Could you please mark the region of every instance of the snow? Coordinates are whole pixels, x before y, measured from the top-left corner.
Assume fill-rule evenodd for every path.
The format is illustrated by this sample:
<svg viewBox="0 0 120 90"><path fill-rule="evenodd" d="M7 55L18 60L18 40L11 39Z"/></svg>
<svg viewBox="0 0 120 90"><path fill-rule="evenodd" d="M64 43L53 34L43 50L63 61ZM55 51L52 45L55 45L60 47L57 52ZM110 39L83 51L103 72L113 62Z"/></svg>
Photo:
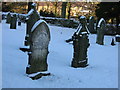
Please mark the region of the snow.
<svg viewBox="0 0 120 90"><path fill-rule="evenodd" d="M84 16L80 16L80 20L81 19L87 18Z"/></svg>
<svg viewBox="0 0 120 90"><path fill-rule="evenodd" d="M2 87L2 30L0 29L0 90ZM2 27L2 23L0 23L0 28L3 28Z"/></svg>
<svg viewBox="0 0 120 90"><path fill-rule="evenodd" d="M96 37L98 37L94 34L90 34L89 36L90 42L90 46L88 50L88 62L89 66L85 68L74 68L70 66L73 56L73 45L65 42L66 39L71 38L71 37L76 30L74 29L62 27L54 26L48 26L50 27L51 39L49 47L48 64L48 72L52 73L51 74L50 76L43 76L41 79L35 80L30 79L25 73L28 62L28 57L27 53L25 53L19 50L20 47L24 47L24 42L26 26L23 22L21 26L17 26L17 29L9 29L9 24L6 24L4 19L2 22L2 44L3 48L2 53L2 87L5 88L118 88L118 44L117 42L115 46L111 46L110 44L113 36L105 36L105 45L99 45L95 43L96 41Z"/></svg>
<svg viewBox="0 0 120 90"><path fill-rule="evenodd" d="M32 3L32 6L36 7L36 3Z"/></svg>
<svg viewBox="0 0 120 90"><path fill-rule="evenodd" d="M90 18L90 21L93 17L94 16L90 16L89 20Z"/></svg>
<svg viewBox="0 0 120 90"><path fill-rule="evenodd" d="M33 26L31 30L32 33L39 24L44 22L45 24L46 22L46 26L47 25L46 21L42 20L38 20Z"/></svg>
<svg viewBox="0 0 120 90"><path fill-rule="evenodd" d="M98 26L96 27L100 27L101 23L106 21L103 19L105 18L101 18L99 22L98 21Z"/></svg>
<svg viewBox="0 0 120 90"><path fill-rule="evenodd" d="M120 37L120 35L116 35L116 37Z"/></svg>
<svg viewBox="0 0 120 90"><path fill-rule="evenodd" d="M33 13L34 9L31 9L28 13L28 14L25 15L28 16L29 16Z"/></svg>

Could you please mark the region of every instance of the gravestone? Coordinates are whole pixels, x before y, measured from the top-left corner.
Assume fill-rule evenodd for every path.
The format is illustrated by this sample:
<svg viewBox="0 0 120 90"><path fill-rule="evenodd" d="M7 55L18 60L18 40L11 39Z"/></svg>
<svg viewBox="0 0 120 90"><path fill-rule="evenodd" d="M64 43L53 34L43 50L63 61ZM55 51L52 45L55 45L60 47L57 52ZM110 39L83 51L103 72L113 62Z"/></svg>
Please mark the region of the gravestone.
<svg viewBox="0 0 120 90"><path fill-rule="evenodd" d="M73 41L73 40L74 35L76 35L76 34L79 35L83 32L87 32L88 35L90 33L87 27L87 23L86 18L85 16L81 16L79 19L79 23L80 22L75 33L74 34L72 37L73 38L71 38L65 41L68 43L72 41Z"/></svg>
<svg viewBox="0 0 120 90"><path fill-rule="evenodd" d="M120 42L120 35L117 35L115 36L116 42Z"/></svg>
<svg viewBox="0 0 120 90"><path fill-rule="evenodd" d="M77 29L77 30L72 37L73 43L74 53L72 62L71 66L76 68L79 67L85 67L89 65L86 63L88 63L87 52L87 48L88 48L90 44L89 43L88 34L89 36L89 31L87 27L86 17L85 16L81 16L79 19L80 23Z"/></svg>
<svg viewBox="0 0 120 90"><path fill-rule="evenodd" d="M18 26L21 26L21 22L19 20L18 22Z"/></svg>
<svg viewBox="0 0 120 90"><path fill-rule="evenodd" d="M30 52L28 53L29 57L28 67L26 69L26 73L29 74L40 72L42 72L47 71L48 67L47 61L47 57L49 52L48 51L48 47L50 39L50 33L49 28L45 21L41 20L37 21L33 27L32 26L31 33Z"/></svg>
<svg viewBox="0 0 120 90"><path fill-rule="evenodd" d="M104 35L106 27L106 23L104 19L102 17L98 23L97 28L97 38L96 43L100 45L104 45Z"/></svg>
<svg viewBox="0 0 120 90"><path fill-rule="evenodd" d="M80 23L79 25L76 33L79 34L81 34L81 32L87 32L88 35L90 33L88 29L87 24L86 17L85 16L81 16L79 19Z"/></svg>
<svg viewBox="0 0 120 90"><path fill-rule="evenodd" d="M10 29L16 29L17 18L15 13L12 17L11 15L10 27Z"/></svg>
<svg viewBox="0 0 120 90"><path fill-rule="evenodd" d="M11 14L9 12L7 15L6 23L10 24L11 20Z"/></svg>
<svg viewBox="0 0 120 90"><path fill-rule="evenodd" d="M27 27L25 39L25 45L28 46L30 45L30 38L31 30L33 26L40 18L40 16L36 9L36 4L34 2L31 6L31 9L26 16Z"/></svg>
<svg viewBox="0 0 120 90"><path fill-rule="evenodd" d="M73 38L73 42L74 54L71 66L76 68L80 67L84 67L88 66L87 62L88 64L87 52L87 48L88 48L90 44L89 43L88 35L87 32L81 32L81 34L77 35L79 34L75 34Z"/></svg>
<svg viewBox="0 0 120 90"><path fill-rule="evenodd" d="M90 33L95 33L94 24L95 21L93 16L92 15L89 19L89 29Z"/></svg>

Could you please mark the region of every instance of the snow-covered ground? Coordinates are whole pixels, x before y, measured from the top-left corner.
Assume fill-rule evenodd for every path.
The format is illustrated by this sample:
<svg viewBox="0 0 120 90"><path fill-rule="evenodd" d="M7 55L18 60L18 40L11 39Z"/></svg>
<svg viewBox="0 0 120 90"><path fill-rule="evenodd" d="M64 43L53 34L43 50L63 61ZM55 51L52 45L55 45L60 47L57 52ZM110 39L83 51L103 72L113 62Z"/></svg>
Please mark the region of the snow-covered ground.
<svg viewBox="0 0 120 90"><path fill-rule="evenodd" d="M73 34L75 31L75 29L61 27L53 26L48 26L50 27L51 39L49 47L50 52L48 56L48 71L53 75L42 77L43 78L37 80L33 80L27 77L26 73L25 75L26 67L28 62L28 58L27 53L25 53L19 50L20 47L24 47L24 41L25 35L26 25L22 23L22 26L18 26L16 30L12 29L9 29L9 24L6 24L4 19L2 22L2 44L3 48L2 53L2 87L5 88L118 88L118 42L117 45L113 46L110 45L112 37L113 36L105 36L105 45L99 45L95 43L96 41L96 35L89 35L90 42L90 46L88 50L88 56L89 66L85 68L74 68L70 66L71 64L72 59L73 55L73 45L71 44L66 43L65 40L70 38Z"/></svg>

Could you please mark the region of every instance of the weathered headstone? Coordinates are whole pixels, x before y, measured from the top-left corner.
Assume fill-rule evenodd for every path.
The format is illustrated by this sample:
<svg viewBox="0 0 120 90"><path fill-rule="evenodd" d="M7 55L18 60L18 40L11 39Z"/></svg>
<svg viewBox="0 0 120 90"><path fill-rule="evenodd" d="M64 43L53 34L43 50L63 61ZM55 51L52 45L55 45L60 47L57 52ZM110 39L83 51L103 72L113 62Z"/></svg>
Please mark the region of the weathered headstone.
<svg viewBox="0 0 120 90"><path fill-rule="evenodd" d="M16 14L15 13L12 17L11 15L10 27L10 29L16 29L17 19Z"/></svg>
<svg viewBox="0 0 120 90"><path fill-rule="evenodd" d="M31 30L31 38L30 42L31 40L30 44L31 42L30 47L30 52L28 53L29 57L28 67L26 69L26 73L29 74L40 72L42 72L47 71L48 67L47 61L47 57L49 52L48 51L48 47L50 39L50 33L49 28L45 21L41 20L40 20L36 22Z"/></svg>
<svg viewBox="0 0 120 90"><path fill-rule="evenodd" d="M76 35L76 34L79 35L83 32L87 32L88 35L90 33L87 27L87 23L86 18L85 16L81 16L79 19L80 22L78 26L77 30L74 34L72 37L73 38L71 38L65 41L68 42L66 43L73 41L73 40L74 35Z"/></svg>
<svg viewBox="0 0 120 90"><path fill-rule="evenodd" d="M40 16L36 9L36 4L34 2L31 7L31 9L26 16L27 27L25 41L25 45L28 46L30 45L30 38L31 30L33 26L40 18Z"/></svg>
<svg viewBox="0 0 120 90"><path fill-rule="evenodd" d="M104 35L106 27L106 23L104 19L102 17L98 23L97 28L97 38L96 43L101 44L99 45L104 45Z"/></svg>
<svg viewBox="0 0 120 90"><path fill-rule="evenodd" d="M87 24L85 16L81 16L79 20L80 20L81 25L78 26L78 29L74 34L72 38L73 42L74 54L71 66L76 68L79 67L84 67L88 66L87 62L88 63L87 53L87 49L89 46L90 45L89 42L88 36L89 32L87 28Z"/></svg>
<svg viewBox="0 0 120 90"><path fill-rule="evenodd" d="M120 35L116 35L115 40L116 38L116 42L120 42Z"/></svg>
<svg viewBox="0 0 120 90"><path fill-rule="evenodd" d="M87 62L88 64L87 52L87 48L88 48L90 44L89 43L88 35L87 32L81 32L81 34L77 35L78 34L74 35L73 41L74 53L74 54L71 66L76 68L80 67L84 67L88 66Z"/></svg>
<svg viewBox="0 0 120 90"><path fill-rule="evenodd" d="M89 29L90 33L95 33L94 24L95 21L93 16L92 15L89 19Z"/></svg>
<svg viewBox="0 0 120 90"><path fill-rule="evenodd" d="M6 23L10 24L11 20L11 14L9 13L7 14Z"/></svg>
<svg viewBox="0 0 120 90"><path fill-rule="evenodd" d="M87 23L86 18L85 16L81 16L79 19L80 23L78 27L78 29L76 33L79 34L81 34L81 32L87 32L88 35L90 33L87 27Z"/></svg>

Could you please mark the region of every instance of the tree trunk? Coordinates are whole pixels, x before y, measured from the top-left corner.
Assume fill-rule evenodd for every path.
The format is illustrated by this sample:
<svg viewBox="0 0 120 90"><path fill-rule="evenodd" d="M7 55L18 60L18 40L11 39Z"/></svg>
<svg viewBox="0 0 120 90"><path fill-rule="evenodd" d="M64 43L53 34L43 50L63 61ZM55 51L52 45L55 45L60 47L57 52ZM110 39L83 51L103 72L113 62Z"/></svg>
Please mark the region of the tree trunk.
<svg viewBox="0 0 120 90"><path fill-rule="evenodd" d="M68 17L66 18L70 19L70 15L71 7L71 3L69 1L68 6Z"/></svg>
<svg viewBox="0 0 120 90"><path fill-rule="evenodd" d="M117 33L120 34L119 26L120 22L120 18L119 20L120 16L117 16L116 19L116 23Z"/></svg>
<svg viewBox="0 0 120 90"><path fill-rule="evenodd" d="M67 2L62 2L62 11L61 9L62 13L61 11L61 17L64 18L66 17L66 8Z"/></svg>
<svg viewBox="0 0 120 90"><path fill-rule="evenodd" d="M57 7L58 3L56 1L55 3L55 15L57 15Z"/></svg>

